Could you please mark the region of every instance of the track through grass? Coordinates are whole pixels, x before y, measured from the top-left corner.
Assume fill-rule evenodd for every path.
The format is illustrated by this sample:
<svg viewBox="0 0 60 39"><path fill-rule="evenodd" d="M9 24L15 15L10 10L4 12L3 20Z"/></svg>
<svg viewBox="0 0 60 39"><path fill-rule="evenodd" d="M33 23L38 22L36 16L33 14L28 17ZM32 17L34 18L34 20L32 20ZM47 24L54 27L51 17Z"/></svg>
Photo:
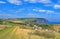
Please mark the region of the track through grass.
<svg viewBox="0 0 60 39"><path fill-rule="evenodd" d="M0 39L48 39L46 38L41 36L33 35L27 34L30 33L34 32L34 30L27 29L23 29L19 27L21 26L13 26L9 28L7 28L5 29L0 31ZM56 39L60 39L60 36L59 38L60 34L60 33L56 33Z"/></svg>

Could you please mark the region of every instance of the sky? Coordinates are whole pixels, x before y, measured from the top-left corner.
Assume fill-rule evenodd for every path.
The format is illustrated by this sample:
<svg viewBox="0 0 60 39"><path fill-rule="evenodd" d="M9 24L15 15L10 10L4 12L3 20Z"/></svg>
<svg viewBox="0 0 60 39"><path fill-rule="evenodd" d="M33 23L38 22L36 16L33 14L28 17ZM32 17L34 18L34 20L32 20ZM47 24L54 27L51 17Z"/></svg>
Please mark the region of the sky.
<svg viewBox="0 0 60 39"><path fill-rule="evenodd" d="M0 18L44 18L50 21L56 22L60 22L60 0L0 0Z"/></svg>

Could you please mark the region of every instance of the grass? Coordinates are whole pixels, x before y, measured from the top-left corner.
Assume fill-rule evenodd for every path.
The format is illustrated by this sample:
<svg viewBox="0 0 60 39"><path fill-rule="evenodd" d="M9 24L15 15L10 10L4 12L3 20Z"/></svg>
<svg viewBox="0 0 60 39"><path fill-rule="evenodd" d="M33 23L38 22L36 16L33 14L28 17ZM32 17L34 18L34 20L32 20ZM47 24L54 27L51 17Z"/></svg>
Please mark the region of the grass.
<svg viewBox="0 0 60 39"><path fill-rule="evenodd" d="M0 39L5 39L6 36L10 34L8 33L12 33L10 32L16 27L14 26L11 27L3 29L5 30L0 30Z"/></svg>
<svg viewBox="0 0 60 39"><path fill-rule="evenodd" d="M13 26L11 27L3 29L5 30L0 30L0 39L48 39L52 36L53 37L54 36L56 36L52 39L60 39L60 33L56 33L55 31L55 35L53 33L47 32L40 32L30 29L20 28L22 27L17 26ZM35 34L32 34L33 33Z"/></svg>
<svg viewBox="0 0 60 39"><path fill-rule="evenodd" d="M55 39L60 39L60 33L56 33L55 36L56 36Z"/></svg>

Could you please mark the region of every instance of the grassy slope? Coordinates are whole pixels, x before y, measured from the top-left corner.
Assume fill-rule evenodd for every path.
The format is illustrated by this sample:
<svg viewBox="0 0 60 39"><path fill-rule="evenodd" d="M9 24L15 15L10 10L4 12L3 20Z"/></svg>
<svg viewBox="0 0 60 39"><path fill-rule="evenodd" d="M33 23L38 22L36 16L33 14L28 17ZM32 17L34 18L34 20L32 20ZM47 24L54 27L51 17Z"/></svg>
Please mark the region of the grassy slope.
<svg viewBox="0 0 60 39"><path fill-rule="evenodd" d="M31 35L27 33L32 32L35 30L26 29L22 29L18 26L14 26L16 27L7 28L1 31L0 32L0 39L45 39L45 37L38 36L36 35ZM54 38L59 39L60 39L59 35L60 37L60 33L56 33L55 35L57 36Z"/></svg>
<svg viewBox="0 0 60 39"><path fill-rule="evenodd" d="M24 29L20 29L18 25L17 27L7 28L1 31L0 32L0 39L31 39L29 38L34 39L37 39L41 37L38 36L34 36L36 35L32 36L28 35L28 32L31 32L33 30ZM34 38L34 37L35 37L36 38Z"/></svg>
<svg viewBox="0 0 60 39"><path fill-rule="evenodd" d="M5 29L0 31L0 39L5 39L5 38L15 27L16 26L11 26L13 27L5 28Z"/></svg>
<svg viewBox="0 0 60 39"><path fill-rule="evenodd" d="M20 18L22 19L18 19L24 22L36 20L36 18Z"/></svg>

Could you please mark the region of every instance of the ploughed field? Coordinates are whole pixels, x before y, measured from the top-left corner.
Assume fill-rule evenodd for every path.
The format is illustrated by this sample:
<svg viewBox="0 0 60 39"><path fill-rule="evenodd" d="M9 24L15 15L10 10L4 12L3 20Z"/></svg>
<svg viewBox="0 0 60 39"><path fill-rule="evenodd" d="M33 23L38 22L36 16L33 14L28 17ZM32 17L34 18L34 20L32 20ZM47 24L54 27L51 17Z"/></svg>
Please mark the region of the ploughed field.
<svg viewBox="0 0 60 39"><path fill-rule="evenodd" d="M0 27L1 31L0 29L0 39L60 39L60 33L54 32L55 33L51 32L52 33L48 32L44 32L43 34L43 31L38 31L31 29L29 28L31 27L26 28L22 28L19 24L19 26L14 26L14 25L10 27L6 27L2 29L1 28L3 27ZM50 36L49 37L49 35L50 35Z"/></svg>

